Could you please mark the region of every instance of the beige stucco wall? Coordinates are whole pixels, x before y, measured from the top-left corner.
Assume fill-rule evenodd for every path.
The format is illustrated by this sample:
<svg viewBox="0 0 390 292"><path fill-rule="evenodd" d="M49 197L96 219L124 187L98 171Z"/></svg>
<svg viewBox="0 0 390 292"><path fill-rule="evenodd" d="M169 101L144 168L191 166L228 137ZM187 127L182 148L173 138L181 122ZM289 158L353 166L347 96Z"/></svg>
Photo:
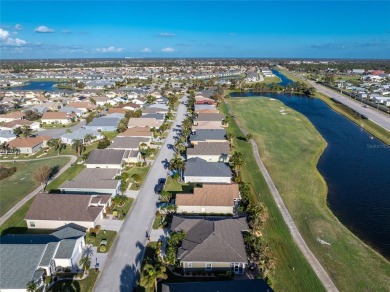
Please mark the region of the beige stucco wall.
<svg viewBox="0 0 390 292"><path fill-rule="evenodd" d="M177 213L194 213L196 214L205 213L209 214L214 213L233 214L233 206L178 206L177 211Z"/></svg>
<svg viewBox="0 0 390 292"><path fill-rule="evenodd" d="M27 220L26 218L27 226L30 229L56 229L72 223L88 228L92 228L96 226L94 222L76 221L65 221L57 220L59 221L49 220ZM31 227L31 222L35 223L35 227Z"/></svg>

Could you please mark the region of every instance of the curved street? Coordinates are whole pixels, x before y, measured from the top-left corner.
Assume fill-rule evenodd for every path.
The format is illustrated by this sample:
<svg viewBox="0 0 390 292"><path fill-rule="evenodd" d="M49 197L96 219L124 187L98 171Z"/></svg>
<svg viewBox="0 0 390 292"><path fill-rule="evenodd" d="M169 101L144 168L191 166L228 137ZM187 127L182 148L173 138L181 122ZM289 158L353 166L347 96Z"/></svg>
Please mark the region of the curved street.
<svg viewBox="0 0 390 292"><path fill-rule="evenodd" d="M159 178L167 178L167 171L164 167L166 160L170 160L174 156L173 145L175 141L174 136L176 135L175 128L180 125L185 117L186 109L185 105L180 102L175 120L164 143L147 176L127 218L126 218L108 255L106 264L94 287L94 291L101 292L106 291L115 292L119 291L123 292L128 291L133 291L136 285L136 282L143 258L147 241L146 234L150 234L151 229L157 207L158 195L155 194L154 188L157 183ZM184 97L180 100L185 102L188 98Z"/></svg>
<svg viewBox="0 0 390 292"><path fill-rule="evenodd" d="M6 221L18 210L26 203L38 193L42 190L43 186L41 185L34 190L20 201L14 206L6 213L0 218L0 226ZM71 155L61 155L60 157L69 157L70 161L65 165L61 168L55 176L49 180L49 182L53 180L59 176L65 171L77 160L77 156ZM25 162L41 160L45 160L54 158L58 158L59 156L50 156L52 157L48 157L42 158L34 159L14 160L17 162L15 163L21 162Z"/></svg>

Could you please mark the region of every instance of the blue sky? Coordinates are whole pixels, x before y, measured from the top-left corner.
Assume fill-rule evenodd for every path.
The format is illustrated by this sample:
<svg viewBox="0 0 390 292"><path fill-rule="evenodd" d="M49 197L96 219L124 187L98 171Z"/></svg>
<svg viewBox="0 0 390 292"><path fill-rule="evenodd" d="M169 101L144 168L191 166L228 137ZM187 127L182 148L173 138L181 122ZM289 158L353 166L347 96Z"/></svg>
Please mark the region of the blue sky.
<svg viewBox="0 0 390 292"><path fill-rule="evenodd" d="M187 1L181 2L153 1L34 1L2 0L0 6L0 30L1 58L36 58L159 57L197 57L322 58L390 58L390 1L248 1Z"/></svg>

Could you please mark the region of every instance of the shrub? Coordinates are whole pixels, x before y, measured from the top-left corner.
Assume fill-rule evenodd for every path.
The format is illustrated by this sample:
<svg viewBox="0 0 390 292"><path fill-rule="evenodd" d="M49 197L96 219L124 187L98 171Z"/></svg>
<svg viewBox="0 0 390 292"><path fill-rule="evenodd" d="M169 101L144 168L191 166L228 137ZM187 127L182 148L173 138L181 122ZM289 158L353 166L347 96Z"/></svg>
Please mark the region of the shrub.
<svg viewBox="0 0 390 292"><path fill-rule="evenodd" d="M98 234L100 232L101 228L101 226L100 225L96 225L95 228L95 233Z"/></svg>
<svg viewBox="0 0 390 292"><path fill-rule="evenodd" d="M99 247L99 251L102 252L106 252L107 250L106 245L102 245Z"/></svg>
<svg viewBox="0 0 390 292"><path fill-rule="evenodd" d="M132 177L135 182L140 182L141 178L139 174L134 174Z"/></svg>
<svg viewBox="0 0 390 292"><path fill-rule="evenodd" d="M10 168L0 166L0 180L2 180L10 176L16 172L16 168L15 166L13 167L8 167Z"/></svg>
<svg viewBox="0 0 390 292"><path fill-rule="evenodd" d="M45 279L45 284L47 284L47 285L51 283L52 279L51 276L47 276Z"/></svg>

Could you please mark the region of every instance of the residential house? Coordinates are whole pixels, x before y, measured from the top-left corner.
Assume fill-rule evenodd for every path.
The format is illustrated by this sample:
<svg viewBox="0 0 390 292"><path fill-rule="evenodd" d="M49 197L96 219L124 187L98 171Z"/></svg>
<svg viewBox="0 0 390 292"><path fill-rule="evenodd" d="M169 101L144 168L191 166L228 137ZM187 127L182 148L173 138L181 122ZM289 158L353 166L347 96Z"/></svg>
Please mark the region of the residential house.
<svg viewBox="0 0 390 292"><path fill-rule="evenodd" d="M33 202L28 211L25 218L28 229L56 229L69 224L75 224L87 228L94 228L96 225L96 220L102 218L106 208L110 203L111 194L88 195L86 194L58 194L38 193L35 197Z"/></svg>
<svg viewBox="0 0 390 292"><path fill-rule="evenodd" d="M21 154L33 154L35 153L44 147L46 147L49 140L51 140L51 137L47 136L39 136L35 137L20 137L12 140L8 142L10 149L14 148L18 149Z"/></svg>
<svg viewBox="0 0 390 292"><path fill-rule="evenodd" d="M146 118L147 115L136 118L130 118L129 122L128 123L128 128L139 127L143 127L154 128L158 129L162 125L164 121L160 119L156 119L155 117Z"/></svg>
<svg viewBox="0 0 390 292"><path fill-rule="evenodd" d="M197 129L194 133L190 135L190 138L191 144L195 145L199 143L206 142L226 142L226 130L222 129Z"/></svg>
<svg viewBox="0 0 390 292"><path fill-rule="evenodd" d="M215 105L199 104L195 104L194 107L195 112L197 113L207 110L214 111L215 113L219 113L219 112L216 107Z"/></svg>
<svg viewBox="0 0 390 292"><path fill-rule="evenodd" d="M102 117L100 118L94 118L91 123L88 124L84 126L85 129L97 131L116 131L117 129L117 127L121 119L119 118L110 118Z"/></svg>
<svg viewBox="0 0 390 292"><path fill-rule="evenodd" d="M71 124L71 116L64 112L45 112L42 117L41 120L42 123L47 124L59 124L66 125Z"/></svg>
<svg viewBox="0 0 390 292"><path fill-rule="evenodd" d="M75 131L70 133L66 133L60 136L62 142L66 144L71 145L77 140L81 141L84 144L88 142L92 142L100 140L104 138L104 135L100 132L83 128L80 128ZM85 137L88 135L93 136L91 137L93 138L88 141L85 140Z"/></svg>
<svg viewBox="0 0 390 292"><path fill-rule="evenodd" d="M123 160L125 156L125 150L102 149L98 149L91 151L88 158L86 162L86 167L89 168L106 168L121 169Z"/></svg>
<svg viewBox="0 0 390 292"><path fill-rule="evenodd" d="M224 142L207 142L195 144L193 148L187 148L187 159L189 159L197 157L203 159L208 162L222 162L226 163L229 162L230 152L230 147L229 143L225 140Z"/></svg>
<svg viewBox="0 0 390 292"><path fill-rule="evenodd" d="M119 193L121 182L119 179L115 179L121 172L117 169L88 168L86 168L73 179L65 182L58 189L63 193L90 194L109 194L115 196Z"/></svg>
<svg viewBox="0 0 390 292"><path fill-rule="evenodd" d="M1 124L0 127L1 130L13 130L19 127L28 126L33 130L37 130L40 129L40 123L27 120L15 120L13 121Z"/></svg>
<svg viewBox="0 0 390 292"><path fill-rule="evenodd" d="M274 290L269 286L265 280L261 279L255 279L241 280L237 281L213 281L199 282L165 283L162 284L162 292L189 292L187 291L196 292L215 292L219 291L228 292L235 292L239 291L252 292L273 292Z"/></svg>
<svg viewBox="0 0 390 292"><path fill-rule="evenodd" d="M50 234L8 234L0 237L0 255L2 268L0 270L0 291L26 291L27 282L34 281L38 288L44 285L44 280L46 276L52 276L55 272L65 268L76 270L85 245L85 239L84 241L85 232L71 227L65 227ZM47 209L42 212L46 213Z"/></svg>
<svg viewBox="0 0 390 292"><path fill-rule="evenodd" d="M233 218L221 218L205 217L199 218L191 217L173 216L171 227L172 231L178 232L181 231L185 232L185 236L177 252L177 259L179 260L181 268L186 272L197 271L229 271L235 274L244 274L248 261L243 236L243 232L249 230L245 217Z"/></svg>
<svg viewBox="0 0 390 292"><path fill-rule="evenodd" d="M198 113L196 118L194 122L194 125L197 125L197 123L202 122L219 122L220 126L222 126L222 122L225 117L224 115L217 113Z"/></svg>
<svg viewBox="0 0 390 292"><path fill-rule="evenodd" d="M218 214L234 214L234 208L238 205L240 198L239 188L237 184L203 184L203 186L194 188L193 194L180 193L176 194L176 198L175 203L177 207L177 213L209 214L213 213Z"/></svg>
<svg viewBox="0 0 390 292"><path fill-rule="evenodd" d="M12 130L0 130L0 143L6 143L16 138L16 136Z"/></svg>
<svg viewBox="0 0 390 292"><path fill-rule="evenodd" d="M141 144L145 144L147 147L150 143L150 138L144 137L117 137L115 138L114 138L111 145L107 147L107 149L122 150L138 150Z"/></svg>
<svg viewBox="0 0 390 292"><path fill-rule="evenodd" d="M11 122L16 120L20 120L25 118L25 114L23 112L19 111L14 111L16 112L12 112L5 114L1 114L0 117L0 123L3 122Z"/></svg>
<svg viewBox="0 0 390 292"><path fill-rule="evenodd" d="M117 137L148 137L152 138L153 137L153 133L150 128L146 127L132 127L134 128L129 128L125 131L121 133L118 134Z"/></svg>
<svg viewBox="0 0 390 292"><path fill-rule="evenodd" d="M63 107L58 110L58 112L63 112L69 114L67 115L74 114L78 117L80 117L84 114L83 110L78 109L78 108L71 107L65 106L67 107Z"/></svg>
<svg viewBox="0 0 390 292"><path fill-rule="evenodd" d="M90 102L84 101L86 102L79 101L75 101L77 102L69 102L68 106L71 107L76 108L82 111L85 113L95 108L95 106Z"/></svg>
<svg viewBox="0 0 390 292"><path fill-rule="evenodd" d="M224 183L231 184L232 173L229 166L222 162L207 162L206 160L196 157L187 160L186 165L184 172L184 181L187 183L193 182L192 183Z"/></svg>
<svg viewBox="0 0 390 292"><path fill-rule="evenodd" d="M108 114L117 113L119 113L126 114L127 110L123 108L113 107L114 108L109 108L108 110Z"/></svg>

